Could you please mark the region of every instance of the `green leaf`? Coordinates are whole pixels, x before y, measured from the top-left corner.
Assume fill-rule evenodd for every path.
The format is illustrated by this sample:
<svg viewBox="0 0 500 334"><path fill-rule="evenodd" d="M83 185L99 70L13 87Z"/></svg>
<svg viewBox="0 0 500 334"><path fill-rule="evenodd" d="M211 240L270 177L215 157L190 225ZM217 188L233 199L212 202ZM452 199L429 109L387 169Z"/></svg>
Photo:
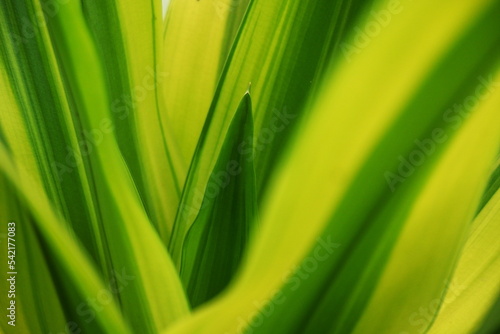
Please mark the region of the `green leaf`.
<svg viewBox="0 0 500 334"><path fill-rule="evenodd" d="M82 9L95 41L99 58L103 67L109 99L109 104L107 108L110 112L118 145L140 195L150 219L166 243L169 239L182 187L184 169L177 165L179 152L174 149L171 125L164 127L161 122L164 112L163 99L161 95L161 86L171 80L171 74L163 68L161 57L163 51L161 10L159 1L103 1L85 0Z"/></svg>
<svg viewBox="0 0 500 334"><path fill-rule="evenodd" d="M159 331L188 311L188 305L178 276L167 251L148 218L112 130L110 104L102 64L84 18L80 2L73 0L63 5L53 1L49 3L57 11L45 21L40 18L41 4L37 1L21 3L14 2L2 3L2 15L14 11L17 15L9 16L8 24L2 24L2 49L0 91L9 109L8 115L2 114L2 136L13 155L12 162L1 160L0 164L9 164L27 170L26 174L44 187L33 193L48 197L46 202L53 203L55 212L62 212L78 236L89 249L106 280L113 280L116 272L125 272L134 277L125 290L121 289L112 296L119 304L121 312L129 319L132 328L146 333ZM73 181L62 183L52 165L62 162L58 158L65 157L67 147L73 151L73 165L65 166ZM43 21L33 26L36 32L25 43L20 45L11 36L22 30L26 17ZM75 284L73 276L71 280L60 279L61 295L72 294L71 286ZM124 332L123 325L112 319L109 332ZM70 302L69 312L77 312L78 298L74 297ZM46 224L45 219L39 211L34 217L38 225ZM98 133L98 142L89 143L89 137ZM47 245L55 237L42 234ZM53 252L64 252L65 248L60 245ZM79 295L96 296L94 290ZM15 186L17 181L11 172L10 179ZM74 239L68 239L67 243L75 243ZM87 216L75 217L81 212ZM89 270L87 264L81 270ZM8 154L5 147L3 157Z"/></svg>
<svg viewBox="0 0 500 334"><path fill-rule="evenodd" d="M195 189L204 189L219 153L232 117L240 101L239 92L244 91L250 81L252 84L252 101L254 113L255 133L254 137L257 191L259 201L264 190L274 159L282 153L283 147L305 109L309 92L313 89L313 82L322 78L322 71L329 62L327 56L342 34L343 19L350 7L343 2L321 1L304 2L286 1L274 2L254 0L250 4L217 86L190 168L180 205L180 210L177 215L169 248L175 263L179 268L181 261L181 252L186 234L196 217L192 214L185 214L181 209L194 206L195 198Z"/></svg>
<svg viewBox="0 0 500 334"><path fill-rule="evenodd" d="M54 260L57 265L56 270L51 271L51 275L56 276L61 284L56 288L63 294L65 301L68 305L65 310L76 315L76 306L86 306L93 315L92 321L84 321L82 314L78 314L78 318L73 318L84 330L123 333L130 333L129 328L124 321L113 300L93 306L89 306L88 297L94 298L109 290L103 283L86 255L79 246L73 236L69 233L60 217L54 212L49 202L40 183L33 179L24 168L15 166L4 144L0 142L0 172L16 190L16 194L25 204L33 218L34 225L33 229L40 235ZM47 319L41 317L47 316L43 310L37 310L40 323L33 323L33 326L59 326L60 322L56 300L50 300L51 306L56 307ZM31 219L24 214L15 212L15 205L9 209L9 215L16 224L31 224ZM25 294L30 290L25 278L21 278L19 289L26 287ZM44 288L43 294L49 295L52 287L56 284L50 284ZM66 330L65 326L56 328L50 327L49 330ZM37 276L32 277L41 277L42 273L37 272ZM21 303L23 303L23 293L21 293ZM27 298L26 307L30 306ZM35 298L32 302L41 300ZM21 259L21 265L19 269L23 268ZM23 227L20 234L23 235ZM10 196L15 196L11 192Z"/></svg>
<svg viewBox="0 0 500 334"><path fill-rule="evenodd" d="M15 192L2 175L0 179L0 218L3 230L0 234L0 244L4 250L13 249L13 253L5 251L0 253L0 260L6 264L10 261L15 261L14 270L3 271L1 278L4 283L12 277L7 272L17 272L15 283L15 310L17 319L15 328L8 323L12 318L7 318L0 325L8 333L34 333L49 332L50 329L57 328L63 329L66 325L64 310L59 299L49 268L43 255L43 249L37 237L31 217L26 214L27 211L13 194ZM2 305L10 306L11 294L10 283L0 297ZM8 233L9 222L15 222L15 232L10 240ZM29 279L36 275L37 280ZM29 322L20 320L30 318Z"/></svg>
<svg viewBox="0 0 500 334"><path fill-rule="evenodd" d="M500 320L498 319L498 315L500 311L500 295L498 295L495 304L491 308L485 318L484 318L480 328L476 332L475 334L492 334L497 333L500 329Z"/></svg>
<svg viewBox="0 0 500 334"><path fill-rule="evenodd" d="M49 33L38 14L42 13L40 4L36 3L2 2L0 33L2 51L0 60L0 92L5 105L9 108L9 112L2 112L1 127L2 139L9 148L17 162L29 170L32 177L42 183L52 203L72 227L95 261L101 266L105 262L101 243L102 236L98 228L98 218L94 211L91 188L86 181L89 175L85 167L84 159L93 147L85 146L85 136L80 129L73 126L71 111L64 90L60 72L51 45Z"/></svg>
<svg viewBox="0 0 500 334"><path fill-rule="evenodd" d="M494 169L492 173L485 192L483 195L480 206L478 208L478 214L483 208L490 200L500 187L500 159L498 159L495 165Z"/></svg>
<svg viewBox="0 0 500 334"><path fill-rule="evenodd" d="M488 75L495 65L493 56L498 37L492 20L499 7L492 2L460 3L444 21L432 1L402 3L403 10L394 14L390 25L353 59L337 64L313 105L310 117L297 137L277 172L263 209L262 225L250 248L238 280L224 295L173 328L169 333L183 333L241 331L265 332L267 322L277 314L275 321L267 332L310 332L346 332L355 325L359 333L396 331L408 324L407 315L440 292L453 266L453 259L461 245L461 238L469 223L486 183L500 140L495 108L498 96L490 93L486 103L482 100L466 122L464 113L454 114L453 122L441 118L449 105L475 92L478 82L470 80L480 73ZM425 161L425 166L404 180L393 195L383 172L399 169L399 155L412 153L417 145L414 141L441 127L449 130L448 141ZM322 241L331 252L327 265L318 266L318 275L306 272L296 285L316 289L307 301L298 297L287 304L287 295L279 290L302 260L308 260ZM312 320L305 309L327 293L330 287L339 293L327 298L352 296L336 324L329 321L333 310L321 304L317 307L324 311L313 327L292 326L303 319ZM384 264L378 285L355 274L364 272L354 260L340 279L343 287L325 279L339 265L345 265L351 255L358 260L364 255L373 256L375 267ZM379 250L368 247L380 233L376 228L384 228L388 237L399 236L392 245L389 238L380 238ZM349 278L366 282L374 294L351 287ZM473 47L466 60L451 53ZM384 215L403 228L399 231L382 219ZM424 15L429 24L423 27L418 24ZM389 248L389 259L382 257L385 248ZM422 278L421 268L428 270L428 275ZM380 218L370 217L380 209ZM364 309L357 298L369 304ZM356 241L364 241L356 251ZM443 8L450 8L451 4L442 3ZM372 222L373 231L365 231ZM454 78L445 84L444 78ZM421 253L411 252L421 247ZM356 316L350 319L352 309ZM479 36L489 38L473 40ZM364 231L369 235L363 240ZM354 321L361 315L361 322Z"/></svg>
<svg viewBox="0 0 500 334"><path fill-rule="evenodd" d="M216 164L212 172L208 186L199 203L200 208L193 208L198 214L187 235L184 245L181 277L187 288L187 292L193 307L198 306L215 296L227 286L239 266L248 241L252 225L256 216L255 175L252 148L242 151L242 144L253 142L253 124L250 93L246 92L232 121Z"/></svg>
<svg viewBox="0 0 500 334"><path fill-rule="evenodd" d="M474 221L470 232L451 279L450 286L442 300L442 305L428 332L429 334L442 333L447 331L455 333L475 333L480 327L484 317L495 303L500 293L500 245L498 241L500 237L500 193L498 189L481 211Z"/></svg>
<svg viewBox="0 0 500 334"><path fill-rule="evenodd" d="M481 101L456 137L425 185L420 199L413 207L400 237L392 252L383 274L356 328L355 333L364 333L368 327L384 331L408 330L415 325L424 330L431 324L432 318L442 302L442 294L447 290L450 275L455 265L455 259L461 248L464 235L467 231L476 209L485 186L500 143L498 124L492 125L497 114L496 106L500 100L500 95L497 91ZM381 313L386 314L392 321L382 321L375 318ZM421 307L429 312L422 316ZM462 158L467 153L467 162ZM497 73L495 80L500 78Z"/></svg>
<svg viewBox="0 0 500 334"><path fill-rule="evenodd" d="M474 24L449 42L450 49L436 59L435 64L405 107L401 108L399 117L375 146L372 153L358 172L349 189L343 196L342 201L329 219L328 226L322 233L321 239L335 238L343 246L323 261L310 274L311 260L318 262L315 255L320 244L312 249L300 266L300 272L308 278L297 287L297 274L290 279L280 292L279 298L286 298L286 302L276 306L274 312L258 330L258 332L286 333L296 327L305 332L323 332L328 330L336 333L351 332L374 290L402 230L406 225L410 211L424 196L422 187L430 182L427 178L450 142L458 125L447 120L446 105L452 106L457 102L468 101L469 96L476 96L478 85L482 91L494 89L493 85L485 88L476 78L487 70L491 54L500 39L500 35L493 36L489 41L481 40L481 46L476 45L479 37L492 30L496 22L495 9L477 17ZM453 78L453 82L466 84L443 86L439 78ZM457 222L448 232L450 239L453 231L460 233L461 226ZM473 47L476 53L465 59L462 55ZM291 318L285 325L281 320L286 314ZM410 176L400 174L403 167ZM446 138L436 143L435 139ZM440 137L435 137L434 133L440 133ZM332 309L339 310L331 315ZM406 267L399 267L401 273Z"/></svg>
<svg viewBox="0 0 500 334"><path fill-rule="evenodd" d="M165 71L169 73L168 79L162 84L165 109L162 115L163 126L173 132L175 140L167 143L170 148L178 145L179 157L179 178L181 188L184 183L188 168L192 158L222 70L246 9L251 0L233 0L199 1L171 0L166 17L163 37L164 45L164 51L162 57Z"/></svg>
<svg viewBox="0 0 500 334"><path fill-rule="evenodd" d="M95 151L89 158L92 168L104 231L107 236L106 245L110 258L108 263L118 270L125 268L137 278L128 287L119 293L122 311L127 314L133 328L146 333L159 331L187 312L187 303L178 277L167 252L146 216L132 180L124 162L114 136L103 136L102 142L95 147ZM75 0L60 8L53 21L49 21L49 26L61 65L67 75L68 87L81 119L81 126L87 131L98 128L104 120L109 119L109 97L106 89L102 65L82 14L81 4Z"/></svg>
<svg viewBox="0 0 500 334"><path fill-rule="evenodd" d="M500 124L498 120L500 69L498 58L500 2L493 0L448 1L374 0L279 0L173 0L163 21L160 1L36 0L5 0L0 7L0 220L17 222L17 327L0 323L0 333L155 333L182 334L205 333L449 333L493 333L498 327L500 265L498 240ZM250 81L254 91L242 95ZM8 303L10 296L2 294L0 303ZM1 253L0 262L6 263L9 254ZM7 235L0 230L1 246Z"/></svg>

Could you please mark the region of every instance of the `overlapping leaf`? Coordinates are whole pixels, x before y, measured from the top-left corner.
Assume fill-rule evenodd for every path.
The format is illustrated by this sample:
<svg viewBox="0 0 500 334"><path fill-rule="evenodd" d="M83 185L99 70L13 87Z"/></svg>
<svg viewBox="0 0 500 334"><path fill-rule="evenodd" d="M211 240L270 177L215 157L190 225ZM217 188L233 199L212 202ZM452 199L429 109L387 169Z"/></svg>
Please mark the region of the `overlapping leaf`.
<svg viewBox="0 0 500 334"><path fill-rule="evenodd" d="M497 241L500 237L500 193L499 188L487 203L476 218L467 237L467 241L458 261L451 280L450 286L442 300L442 305L428 333L442 333L446 331L457 333L468 333L475 332L480 328L483 318L496 301L500 292L500 246Z"/></svg>
<svg viewBox="0 0 500 334"><path fill-rule="evenodd" d="M7 15L13 10L17 15L8 16L10 25L2 24L2 97L8 103L9 113L2 111L2 134L19 168L28 169L29 177L42 184L57 212L62 212L79 238L88 248L106 280L114 280L117 273L125 272L132 278L125 288L117 290L111 297L119 301L120 309L134 328L146 332L156 332L187 311L187 303L178 277L166 250L148 218L112 130L113 126L109 98L100 59L84 18L81 5L78 1L71 1L63 5L56 2L43 2L44 7L56 8L55 13L44 22L41 3L34 1L24 3L10 2L3 4L2 14ZM20 45L13 38L14 34L22 32L23 20L37 18L33 35ZM68 293L77 282L73 276L71 280L63 280L61 288ZM64 158L66 148L72 152L72 165ZM46 220L38 213L35 217L35 223L43 225ZM57 179L62 173L70 176L72 183ZM62 161L66 162L62 170L52 167ZM55 242L42 234L46 243ZM22 182L11 176L12 183ZM86 292L82 295L93 296L94 292ZM102 314L105 323L108 315ZM90 270L84 265L81 270Z"/></svg>
<svg viewBox="0 0 500 334"><path fill-rule="evenodd" d="M171 81L171 74L162 66L162 25L160 3L156 1L94 1L88 0L83 2L83 10L85 18L95 40L99 57L103 65L109 97L109 109L120 150L127 164L148 214L163 240L168 241L181 192L183 179L181 175L186 173L185 169L178 166L179 160L170 123L162 126L163 101L160 90L161 85Z"/></svg>
<svg viewBox="0 0 500 334"><path fill-rule="evenodd" d="M210 179L209 184L204 194L200 192L199 207L192 209L199 213L188 233L184 244L181 276L187 288L187 292L193 306L197 306L212 298L222 291L229 283L240 264L248 242L252 225L256 224L256 209L254 157L252 151L242 152L241 148L244 143L253 142L253 124L250 95L248 91L244 96L235 114Z"/></svg>
<svg viewBox="0 0 500 334"><path fill-rule="evenodd" d="M461 3L445 21L430 1L417 3L403 2L403 8L382 33L350 63L339 64L315 105L311 117L278 174L263 213L262 228L251 249L244 269L236 285L218 300L196 313L192 319L179 324L171 333L197 333L207 329L217 332L245 330L256 332L348 332L355 329L361 333L403 330L413 309L439 295L452 268L454 256L460 248L461 237L466 229L486 184L492 162L498 151L497 93L485 102L477 102L477 112L466 122L467 111L447 110L449 105L475 94L482 81L473 81L481 72L487 82L494 71L494 53L499 34L493 33L498 6L490 2ZM423 167L395 183L385 177L385 171L397 171L402 158L418 149L416 139L432 137L435 129L442 130L447 144L435 145L435 153L425 157ZM302 260L308 271L288 277ZM423 12L429 22L428 26L414 29ZM475 49L464 61L458 52ZM494 84L490 81L479 90L490 92ZM322 264L315 256L323 243ZM421 243L422 252L417 256L408 249L417 249ZM285 290L279 290L287 281L296 283ZM449 228L446 237L436 221ZM439 81L455 77L444 87ZM391 45L405 45L395 52ZM466 153L472 160L459 160ZM216 314L226 314L223 322ZM373 68L373 63L388 65ZM423 266L431 258L433 265ZM437 252L443 256L432 257Z"/></svg>
<svg viewBox="0 0 500 334"><path fill-rule="evenodd" d="M272 2L256 0L251 2L225 66L222 72L194 154L176 219L169 249L177 266L181 264L181 250L187 232L196 217L196 213L186 212L186 208L194 207L196 189L205 187L220 150L232 117L239 103L240 92L245 90L250 81L252 85L252 96L255 128L254 143L258 200L265 187L267 178L275 160L281 153L289 135L303 112L309 93L313 87L313 82L322 78L322 71L332 60L326 55L331 55L334 46L343 35L342 27L349 10L348 2L316 1L307 2L285 1ZM248 146L242 149L249 150Z"/></svg>
<svg viewBox="0 0 500 334"><path fill-rule="evenodd" d="M163 26L159 1L8 0L0 3L0 201L0 220L14 220L19 224L19 270L31 275L19 277L19 333L81 330L94 333L335 333L492 332L498 327L499 268L498 263L498 154L500 150L498 49L500 4L492 0L464 1L365 1L173 0ZM252 104L249 93L240 98L251 81ZM187 298L196 309L190 316ZM12 330L2 323L0 333Z"/></svg>

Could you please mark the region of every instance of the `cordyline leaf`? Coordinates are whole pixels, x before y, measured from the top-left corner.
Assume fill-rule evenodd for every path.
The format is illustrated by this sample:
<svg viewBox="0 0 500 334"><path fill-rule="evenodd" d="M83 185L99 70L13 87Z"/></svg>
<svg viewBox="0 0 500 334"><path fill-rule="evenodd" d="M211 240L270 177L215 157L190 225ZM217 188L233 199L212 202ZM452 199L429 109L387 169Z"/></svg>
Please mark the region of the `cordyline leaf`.
<svg viewBox="0 0 500 334"><path fill-rule="evenodd" d="M311 259L315 259L315 247L301 264L299 273L291 278L281 291L279 298L286 298L286 302L280 304L266 322L259 328L258 332L286 333L296 327L305 332L323 332L327 330L336 333L351 332L371 294L402 228L413 206L423 197L421 186L427 184L426 176L438 161L449 140L444 140L442 144L435 142L433 132L438 131L441 138L451 138L458 124L442 121L448 107L461 102L477 93L478 84L485 93L494 86L484 88L476 78L487 70L492 52L500 40L500 33L488 40L483 40L480 46L476 45L479 36L492 32L496 23L495 10L490 10L476 18L472 30L467 26L458 41L450 40L450 49L442 56L436 59L437 63L415 92L407 106L402 108L400 117L386 133L354 180L349 191L344 194L342 202L331 216L328 226L322 235L322 240L334 236L343 247L327 258L310 274ZM417 160L419 168L408 179L398 175L402 159ZM453 79L457 84L443 87L439 78ZM307 280L296 287L297 275L307 275ZM463 56L472 48L477 52L464 60ZM284 324L280 320L286 314L292 318ZM461 227L458 223L453 226L458 234ZM404 168L415 169L413 164L407 163ZM400 183L405 185L392 195ZM466 109L459 117L467 117ZM425 154L424 159L414 157ZM332 315L331 309L339 310ZM453 251L450 258L454 258Z"/></svg>
<svg viewBox="0 0 500 334"><path fill-rule="evenodd" d="M163 103L158 90L161 84L168 80L170 76L158 61L162 52L162 35L161 4L157 1L106 1L84 0L83 7L85 18L96 42L99 57L103 65L109 95L111 115L115 129L116 138L123 156L128 166L148 214L163 240L168 242L181 192L181 188L184 176L180 178L178 174L186 174L186 167L181 168L175 165L179 159L171 138L172 130L162 126L161 117Z"/></svg>
<svg viewBox="0 0 500 334"><path fill-rule="evenodd" d="M373 256L376 265L386 263L380 283L376 288L374 296L362 315L359 333L397 331L408 322L406 312L438 294L451 270L454 256L461 246L460 240L471 219L484 187L500 141L494 101L481 101L477 109L459 132L455 133L466 117L464 113L449 114L450 120L442 118L451 102L473 93L480 82L462 84L483 70L492 70L492 48L499 36L492 27L492 19L498 6L487 1L461 4L453 7L453 13L444 20L430 0L417 3L403 2L403 8L383 33L349 63L340 63L322 91L307 122L277 173L263 211L261 228L249 251L242 273L231 289L217 300L196 312L193 317L177 324L169 333L191 333L237 331L265 332L265 324L289 297L278 290L302 259L311 261L310 254L323 250L320 256L331 264L339 263L363 233L365 223L380 204L392 197L391 201L402 205L398 211L392 213L381 211L403 227L402 231L388 229L388 237L399 235L388 261ZM430 157L425 167L414 173L415 180L405 183L392 196L383 172L398 169L399 155L410 153L416 148L415 140L442 126L450 134L449 141ZM348 329L357 323L357 313L353 319L349 313L340 314L339 322L333 324L325 317L311 324L314 332ZM297 292L302 285L314 288L315 280L311 272L322 271L318 276L322 281L331 268L319 266L295 278ZM308 324L290 328L286 324L300 314L300 305L294 309L288 308L277 319L288 331L309 332ZM458 64L459 56L451 57L451 52L474 46L462 68ZM480 47L470 41L470 35L481 34L493 34ZM371 291L354 291L350 303L367 300ZM397 292L390 290L388 282L394 284L400 274L402 285L407 279L411 287L408 293L406 285L397 286ZM341 282L345 284L362 269L354 267L352 276L345 272ZM403 247L417 249L420 241L425 252L416 256ZM439 84L442 74L454 77L446 86ZM430 25L415 30L423 16ZM422 264L430 259L436 261L428 269ZM430 271L424 280L419 270ZM370 248L361 248L358 252L369 254ZM346 312L358 309L348 303ZM436 221L441 221L447 230L440 228ZM442 3L443 8L450 8L451 3ZM327 310L326 304L320 304L320 310ZM311 303L297 298L296 303ZM413 238L410 230L420 238ZM278 325L268 331L279 330Z"/></svg>
<svg viewBox="0 0 500 334"><path fill-rule="evenodd" d="M163 329L169 323L187 312L187 303L176 271L166 250L147 217L128 169L124 161L112 130L109 99L100 60L84 19L80 1L71 1L63 5L51 2L57 10L52 19L34 25L37 30L27 46L15 44L6 25L2 25L2 34L6 52L2 52L1 92L8 102L9 116L2 114L2 132L15 156L14 160L20 167L29 169L28 175L44 186L57 210L65 213L65 203L81 207L70 210L76 216L83 209L89 210L89 217L73 221L71 216L67 218L83 241L89 246L96 245L93 254L105 278L110 281L115 274L125 272L134 278L125 289L119 290L114 296L120 303L121 309L135 330L147 333ZM100 135L99 141L90 146L88 141L73 153L77 163L68 173L81 176L72 184L56 182L57 177L50 165L57 162L50 148L59 148L57 157L64 156L64 145L86 140L96 132ZM5 14L13 10L20 14L11 16L15 29L21 29L25 16L32 17L42 12L38 1L24 3L12 2L2 4ZM61 67L64 77L64 87L62 87L57 65ZM28 57L14 56L18 47ZM44 77L54 78L50 84L45 85ZM32 68L40 68L34 76L28 71ZM57 51L57 64L52 53L53 46ZM73 131L77 132L77 140L73 138ZM49 26L50 40L45 28ZM40 87L52 88L44 92ZM56 111L61 111L61 115L52 115ZM80 196L73 201L73 193ZM36 122L47 117L46 122ZM70 96L68 104L65 93ZM83 187L83 195L78 194ZM37 98L44 102L38 104Z"/></svg>
<svg viewBox="0 0 500 334"><path fill-rule="evenodd" d="M225 288L238 268L248 241L251 226L254 222L256 209L254 159L252 150L242 150L243 143L253 141L253 125L250 94L246 92L234 116L208 185L204 194L200 192L198 215L189 231L184 245L181 277L186 287L189 298L194 308L215 296Z"/></svg>
<svg viewBox="0 0 500 334"><path fill-rule="evenodd" d="M169 73L169 77L162 85L166 111L162 118L165 127L169 127L174 134L177 143L168 142L168 145L179 145L179 150L182 155L179 163L183 168L180 179L183 184L190 163L224 64L241 22L246 9L250 0L189 1L181 0L174 0L170 2L165 20L164 37L164 51L163 56L164 70Z"/></svg>
<svg viewBox="0 0 500 334"><path fill-rule="evenodd" d="M500 320L497 315L500 314L500 294L496 297L496 301L484 319L483 319L481 327L474 334L492 334L500 332Z"/></svg>
<svg viewBox="0 0 500 334"><path fill-rule="evenodd" d="M456 294L456 287L449 286L449 276L455 265L455 256L462 245L462 240L470 225L469 221L473 218L483 190L488 180L490 170L499 148L500 138L500 124L494 121L498 116L498 106L500 102L500 91L496 90L487 97L478 101L476 109L468 119L448 150L425 186L422 198L416 203L394 250L373 296L356 328L355 333L365 333L368 327L383 331L411 330L411 326L419 326L421 330L426 330L431 324L437 310L443 302L442 295L448 290ZM390 321L383 321L376 317L381 314L386 315ZM495 80L500 80L500 73L496 73ZM422 307L426 313L422 317Z"/></svg>
<svg viewBox="0 0 500 334"><path fill-rule="evenodd" d="M486 204L474 221L466 243L457 264L451 280L450 287L442 298L442 305L437 316L428 332L430 334L449 332L458 333L476 333L480 326L484 317L495 303L500 293L500 243L497 242L500 238L500 191L498 187L496 192Z"/></svg>
<svg viewBox="0 0 500 334"><path fill-rule="evenodd" d="M72 115L63 90L63 85L43 17L34 15L42 12L39 2L16 2L8 1L1 4L0 37L2 51L0 55L0 92L5 109L2 109L0 126L4 143L9 146L16 162L28 169L32 177L42 183L51 202L64 217L99 266L104 267L105 257L102 247L102 236L98 227L98 218L94 211L91 189L87 183L88 174L82 159L91 148L79 146L85 140L77 137L77 131L71 122ZM26 26L33 28L29 35L26 34Z"/></svg>
<svg viewBox="0 0 500 334"><path fill-rule="evenodd" d="M43 190L29 186L27 192L33 196L35 201L40 201L47 196L54 207L62 214L101 270L106 274L105 256L98 224L84 166L76 156L83 156L73 127L66 123L72 118L67 102L63 96L62 84L45 26L34 13L42 13L38 2L2 2L0 32L2 53L0 65L0 93L3 106L0 117L1 145L8 145L9 159L13 159L18 166L22 166L38 184L43 184ZM80 328L91 331L102 330L128 330L114 305L108 306L98 318L87 323L76 312L77 305L87 306L86 298L107 290L91 267L80 249L67 243L73 240L63 228L64 221L57 219L63 234L55 232L48 236L44 232L47 226L37 220L41 214L49 221L54 214L47 215L43 212L33 216L26 214L24 206L19 209L14 194L9 193L10 203L2 212L5 218L17 222L19 237L17 244L19 254L17 260L21 274L17 278L19 303L17 319L23 319L23 312L30 314L29 327L35 332L37 327L44 331L67 331L67 325L73 327L74 320ZM64 256L60 263L51 263L49 268L61 268L60 276L48 271L45 255L50 258L49 253L43 251L42 245L47 245L54 259ZM58 304L63 304L67 315L72 314L70 323L60 319L62 310ZM31 35L25 35L26 22L33 22ZM22 320L15 328L21 333L25 333ZM5 169L8 162L7 158L1 158L0 165ZM66 284L64 290L60 284L53 281L55 277ZM62 239L52 246L50 238ZM40 242L33 234L41 235ZM26 261L30 261L29 267L25 266ZM33 220L37 228L30 225Z"/></svg>
<svg viewBox="0 0 500 334"><path fill-rule="evenodd" d="M43 249L37 237L30 217L26 214L26 210L13 195L15 192L6 181L2 173L0 177L0 219L4 222L5 232L0 233L0 244L4 250L15 245L14 253L2 252L0 256L0 261L7 264L13 257L15 262L14 266L15 270L8 270L22 274L16 276L15 286L16 318L15 327L7 323L11 321L10 317L0 323L0 327L11 333L46 333L55 328L64 329L66 325L64 310L55 287L50 270L43 256ZM11 287L7 286L0 297L0 302L4 305L9 306L11 301L7 298ZM15 235L12 239L8 239L8 222L15 222ZM3 271L1 278L4 283L11 278L7 271ZM30 318L30 322L20 320ZM29 279L36 275L37 280ZM8 259L8 256L17 255Z"/></svg>
<svg viewBox="0 0 500 334"><path fill-rule="evenodd" d="M187 312L187 303L177 275L167 252L147 218L127 168L123 161L114 136L103 136L102 142L95 148L95 152L88 157L94 173L95 185L99 199L104 230L107 236L107 246L110 258L109 265L118 270L125 268L137 278L126 288L119 292L120 305L130 321L134 330L146 333L155 332L164 328L172 321ZM81 117L82 127L88 131L98 128L102 121L110 117L108 110L109 101L103 77L102 66L82 14L81 3L73 1L61 7L58 14L49 23L49 28L56 44L59 58L67 76L69 90Z"/></svg>
<svg viewBox="0 0 500 334"><path fill-rule="evenodd" d="M51 267L51 275L57 277L57 290L64 296L61 304L65 305L65 311L74 316L71 320L75 322L78 328L92 332L131 333L113 301L108 299L106 303L90 304L88 298L97 298L104 292L108 292L110 288L105 286L94 269L89 259L69 232L60 218L53 210L45 194L41 184L32 179L24 168L15 166L4 144L0 142L0 172L16 190L17 194L8 194L12 196L18 196L26 205L33 217L34 229L43 240L43 244L48 250L48 258L53 258L56 265ZM38 323L39 326L61 325L57 308L57 301L53 300L54 314L49 314L48 319L39 319L45 323ZM18 225L23 224L30 224L31 220L27 215L16 215L15 206L13 211L9 211L11 219ZM38 301L46 294L50 294L52 283L45 287L41 287L45 292L35 291L40 295L35 297ZM65 326L57 328L50 327L49 330L62 331L67 330L66 325L70 324L65 322ZM19 288L27 287L26 278L21 278ZM45 312L53 310L37 310L39 317L46 316ZM77 307L86 313L77 313ZM44 274L37 272L36 278ZM84 315L93 315L84 319ZM26 258L30 255L23 254ZM28 221L22 221L24 217ZM23 299L21 292L21 304Z"/></svg>
<svg viewBox="0 0 500 334"><path fill-rule="evenodd" d="M345 17L349 11L348 2L316 1L269 1L255 0L250 2L248 10L222 73L194 154L174 228L169 248L176 265L180 267L182 245L188 230L196 217L192 212L186 212L182 209L192 207L196 200L194 189L205 188L220 150L232 117L240 101L239 92L244 91L249 82L252 82L252 101L254 113L256 178L258 201L272 164L267 161L274 161L274 157L279 155L302 111L315 80L320 80L323 74L321 70L325 68L329 60L325 55L340 38Z"/></svg>
<svg viewBox="0 0 500 334"><path fill-rule="evenodd" d="M485 192L483 195L480 206L478 208L478 214L483 208L490 200L500 187L500 159L499 157L496 164L489 181Z"/></svg>
<svg viewBox="0 0 500 334"><path fill-rule="evenodd" d="M136 120L131 111L137 102L137 98L131 88L133 83L129 83L127 57L120 56L125 54L125 40L135 42L131 35L122 34L123 29L121 25L130 24L134 25L134 31L140 32L149 45L151 41L150 37L153 24L136 26L135 22L121 22L118 12L118 3L114 1L100 1L84 0L82 4L82 9L89 28L95 41L98 53L104 69L108 93L112 102L110 114L115 125L114 133L121 151L140 194L145 197L145 187L142 176L140 161L137 157L139 153L137 138ZM140 14L148 14L146 10L142 10ZM142 52L152 49L141 49Z"/></svg>

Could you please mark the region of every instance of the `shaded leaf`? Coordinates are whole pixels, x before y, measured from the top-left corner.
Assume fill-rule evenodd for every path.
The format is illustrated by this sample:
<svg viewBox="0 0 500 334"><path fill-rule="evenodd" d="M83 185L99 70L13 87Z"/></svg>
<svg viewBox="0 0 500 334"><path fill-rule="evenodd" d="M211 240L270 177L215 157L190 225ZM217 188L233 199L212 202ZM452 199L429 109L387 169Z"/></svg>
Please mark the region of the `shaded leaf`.
<svg viewBox="0 0 500 334"><path fill-rule="evenodd" d="M250 94L246 92L235 114L205 192L200 202L201 208L196 208L199 213L189 231L184 245L181 277L187 287L187 292L193 307L197 306L214 297L227 286L239 266L248 241L251 228L256 216L255 177L252 148L253 136L253 125ZM242 146L245 142L250 144L250 149L242 150Z"/></svg>

